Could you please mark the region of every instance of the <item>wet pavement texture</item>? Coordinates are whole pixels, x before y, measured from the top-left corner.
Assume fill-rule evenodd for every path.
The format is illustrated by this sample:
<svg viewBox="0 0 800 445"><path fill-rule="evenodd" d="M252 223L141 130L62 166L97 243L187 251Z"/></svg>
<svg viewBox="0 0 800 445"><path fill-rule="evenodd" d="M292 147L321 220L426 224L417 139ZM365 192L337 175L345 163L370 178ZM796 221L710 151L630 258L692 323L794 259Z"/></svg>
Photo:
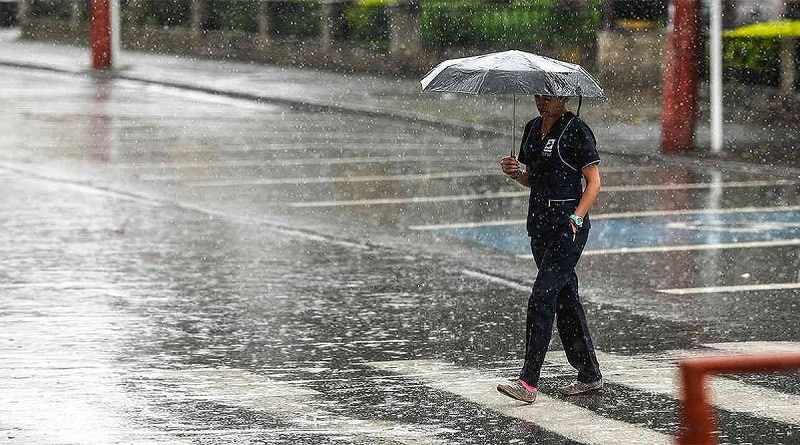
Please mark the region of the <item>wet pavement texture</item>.
<svg viewBox="0 0 800 445"><path fill-rule="evenodd" d="M667 443L678 430L675 360L702 350L750 352L780 348L797 351L800 278L798 176L796 170L622 154L601 149L604 190L595 207L594 236L603 239L622 234L601 232L606 223L626 220L629 227L671 225L677 215L706 215L701 225L683 220L655 244L598 245L578 266L583 297L608 384L601 393L571 398L558 397L555 388L573 378L555 335L538 400L532 407L495 399L494 385L519 371L527 294L536 270L522 249L526 193L498 172L507 137L469 134L424 122L290 106L122 79L1 67L0 156L3 297L0 301L0 439L9 444L413 443L482 444ZM718 404L721 443L796 443L799 432L797 373L724 379ZM179 61L199 78L230 69L227 64ZM468 238L451 232L480 226L490 235ZM724 215L747 215L763 212L756 222L727 221ZM759 230L770 236L746 238Z"/></svg>

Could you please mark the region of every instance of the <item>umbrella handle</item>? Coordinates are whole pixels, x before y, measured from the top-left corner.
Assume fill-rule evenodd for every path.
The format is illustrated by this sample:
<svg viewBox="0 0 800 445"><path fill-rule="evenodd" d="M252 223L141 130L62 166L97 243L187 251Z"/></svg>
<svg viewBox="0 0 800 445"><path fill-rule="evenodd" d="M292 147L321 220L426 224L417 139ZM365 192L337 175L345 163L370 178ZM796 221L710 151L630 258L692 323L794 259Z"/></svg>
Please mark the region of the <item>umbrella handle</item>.
<svg viewBox="0 0 800 445"><path fill-rule="evenodd" d="M513 94L512 116L512 143L510 155L511 157L515 157L515 137L516 125L515 121L516 115L516 94Z"/></svg>

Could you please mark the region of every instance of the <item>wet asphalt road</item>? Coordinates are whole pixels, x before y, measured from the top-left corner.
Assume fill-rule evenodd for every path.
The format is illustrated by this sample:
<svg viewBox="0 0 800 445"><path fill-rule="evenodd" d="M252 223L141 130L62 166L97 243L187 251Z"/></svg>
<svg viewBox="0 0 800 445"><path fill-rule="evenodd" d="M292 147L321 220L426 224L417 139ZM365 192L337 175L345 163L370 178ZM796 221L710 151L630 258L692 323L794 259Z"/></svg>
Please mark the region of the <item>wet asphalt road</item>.
<svg viewBox="0 0 800 445"><path fill-rule="evenodd" d="M0 439L6 443L76 444L141 443L438 443L479 444L532 443L595 443L575 433L550 428L544 412L507 402L534 414L500 411L490 404L426 383L426 362L418 362L418 375L388 371L376 362L436 361L486 373L499 381L518 372L525 302L536 269L520 250L519 231L501 235L515 224L491 224L524 218L525 195L497 171L508 141L466 136L431 126L350 114L316 113L128 81L0 67L2 145L0 160L2 247L0 321ZM583 295L598 348L609 355L603 363L609 383L602 393L568 400L557 397L555 387L573 377L561 358L547 363L541 393L604 419L641 427L604 443L644 443L642 430L670 436L678 431L677 403L671 395L635 386L624 378L624 358L646 358L659 365L653 377L673 378L675 356L714 345L754 352L764 341L791 347L800 340L797 303L800 278L797 172L759 166L697 164L602 154L604 191L595 207L597 248L582 259L579 272ZM762 415L737 413L731 405L718 411L723 443L798 443L800 423L790 405L800 394L797 373L734 380L790 400ZM637 224L604 233L602 227L637 216L676 230L637 251L612 250L638 237ZM775 233L737 247L725 233ZM756 223L726 223L720 215L768 214ZM474 233L447 231L464 222L500 230ZM708 216L703 222L668 219L689 210ZM703 236L698 249L688 234L711 226L718 228ZM681 292L715 286L723 290ZM552 351L562 349L555 335Z"/></svg>

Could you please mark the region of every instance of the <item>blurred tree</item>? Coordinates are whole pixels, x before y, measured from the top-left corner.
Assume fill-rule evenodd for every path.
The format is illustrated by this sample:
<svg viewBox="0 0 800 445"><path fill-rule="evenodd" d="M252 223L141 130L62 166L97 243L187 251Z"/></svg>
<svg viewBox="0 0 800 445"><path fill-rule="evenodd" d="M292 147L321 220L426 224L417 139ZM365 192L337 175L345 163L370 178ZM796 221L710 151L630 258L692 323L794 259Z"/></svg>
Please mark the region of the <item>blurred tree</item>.
<svg viewBox="0 0 800 445"><path fill-rule="evenodd" d="M68 21L71 17L73 8L70 0L51 0L49 1L34 1L30 2L30 12L32 16L39 17L46 17Z"/></svg>
<svg viewBox="0 0 800 445"><path fill-rule="evenodd" d="M522 47L536 49L567 44L591 44L595 37L596 26L600 18L600 0L542 0L534 2L522 0L431 0L421 3L421 34L425 45L437 47L456 45L486 47Z"/></svg>
<svg viewBox="0 0 800 445"><path fill-rule="evenodd" d="M143 8L146 24L152 26L161 26L166 28L173 27L191 27L191 9L189 0L143 0Z"/></svg>
<svg viewBox="0 0 800 445"><path fill-rule="evenodd" d="M270 30L274 36L282 40L295 41L299 41L316 38L320 33L321 17L321 8L318 0L277 0L268 2L268 12L270 17L277 18L271 25Z"/></svg>
<svg viewBox="0 0 800 445"><path fill-rule="evenodd" d="M670 0L640 0L636 1L624 0L613 0L611 8L613 16L617 19L627 19L653 21L657 21L661 22L666 20L667 12L667 7Z"/></svg>
<svg viewBox="0 0 800 445"><path fill-rule="evenodd" d="M348 6L345 12L346 23L346 27L344 31L348 40L365 43L372 46L388 43L389 37L389 16L387 8L391 2L387 0L356 0Z"/></svg>
<svg viewBox="0 0 800 445"><path fill-rule="evenodd" d="M258 13L258 2L251 0L207 0L206 16L203 25L203 29L212 30L222 30L241 31L247 33L258 33L258 27L257 19Z"/></svg>

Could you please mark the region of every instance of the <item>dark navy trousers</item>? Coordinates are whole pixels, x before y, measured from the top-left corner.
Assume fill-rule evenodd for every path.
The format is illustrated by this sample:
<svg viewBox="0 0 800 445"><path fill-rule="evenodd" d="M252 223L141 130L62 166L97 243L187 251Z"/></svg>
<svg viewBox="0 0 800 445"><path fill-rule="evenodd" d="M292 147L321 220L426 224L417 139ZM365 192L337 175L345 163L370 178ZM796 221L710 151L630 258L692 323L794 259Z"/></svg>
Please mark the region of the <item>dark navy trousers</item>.
<svg viewBox="0 0 800 445"><path fill-rule="evenodd" d="M601 378L599 367L584 310L579 300L578 289L578 281L575 269L587 240L589 230L583 229L574 234L569 230L531 238L531 248L538 271L528 303L526 329L525 361L519 378L533 386L537 386L541 370L551 338L554 319L557 320L557 327L568 361L578 372L578 380L587 383L595 382Z"/></svg>

